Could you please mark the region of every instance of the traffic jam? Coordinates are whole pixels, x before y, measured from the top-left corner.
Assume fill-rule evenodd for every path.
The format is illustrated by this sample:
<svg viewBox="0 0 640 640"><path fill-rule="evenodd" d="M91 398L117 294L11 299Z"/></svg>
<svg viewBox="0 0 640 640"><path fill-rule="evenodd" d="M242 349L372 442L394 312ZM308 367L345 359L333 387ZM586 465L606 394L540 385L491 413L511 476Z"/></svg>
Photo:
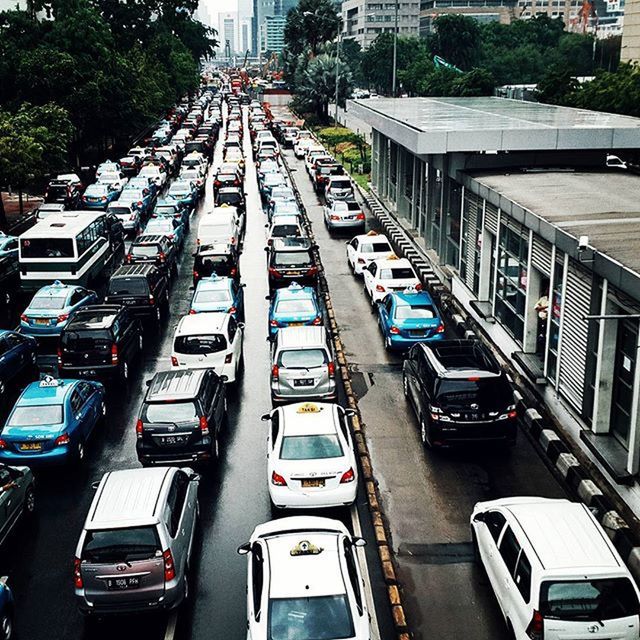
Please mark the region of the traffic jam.
<svg viewBox="0 0 640 640"><path fill-rule="evenodd" d="M243 637L270 640L376 639L393 636L393 626L363 491L352 421L357 412L346 403L321 285L322 250L299 192L302 166L322 208L321 220L329 236L343 241L343 265L359 283L372 312L360 322L377 324L385 351L401 355L402 389L424 448L434 450L485 440L509 450L516 442L518 418L511 383L491 352L476 340L459 340L445 325L445 317L406 257L396 252L389 238L370 228L360 196L345 168L292 116L275 118L268 106L250 98L226 73L216 71L214 79L174 108L144 144L98 166L94 182L85 187L77 174L62 174L52 180L34 225L16 237L2 237L2 259L13 263L22 302L15 325L0 332L0 394L4 406L0 438L3 564L0 585L0 638L91 638L136 635L147 637ZM474 548L514 638L573 638L594 615L607 638L638 637L638 588L589 510L563 500L505 498L477 504L469 520ZM575 549L571 566L560 560L569 536ZM585 558L598 556L603 561L592 567Z"/></svg>

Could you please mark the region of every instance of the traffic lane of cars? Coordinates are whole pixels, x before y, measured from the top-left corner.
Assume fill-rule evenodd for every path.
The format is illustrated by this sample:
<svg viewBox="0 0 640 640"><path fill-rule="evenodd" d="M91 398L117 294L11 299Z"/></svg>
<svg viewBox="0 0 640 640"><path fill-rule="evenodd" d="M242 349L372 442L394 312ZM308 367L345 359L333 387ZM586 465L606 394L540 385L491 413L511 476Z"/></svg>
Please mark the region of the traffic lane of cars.
<svg viewBox="0 0 640 640"><path fill-rule="evenodd" d="M564 493L525 437L521 436L511 452L488 445L478 449L435 452L425 451L421 445L415 416L403 398L401 367L402 357L387 352L371 306L363 293L362 280L352 276L346 262L345 243L348 237L329 235L322 222L322 207L302 163L286 151L286 161L296 170L293 175L312 220L346 353L355 370L354 383L360 397L359 405L365 423L373 464L384 500L386 513L392 528L392 537L410 621L418 637L506 638L503 620L488 583L472 563L468 518L476 502L506 495L544 495L550 497L564 497ZM430 593L427 601L420 595Z"/></svg>

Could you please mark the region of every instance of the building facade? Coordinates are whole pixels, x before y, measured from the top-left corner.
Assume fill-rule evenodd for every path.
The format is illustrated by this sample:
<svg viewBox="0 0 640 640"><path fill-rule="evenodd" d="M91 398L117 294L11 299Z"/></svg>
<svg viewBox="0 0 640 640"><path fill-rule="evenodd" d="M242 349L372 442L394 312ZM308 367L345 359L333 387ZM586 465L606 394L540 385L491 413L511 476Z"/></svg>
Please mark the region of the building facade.
<svg viewBox="0 0 640 640"><path fill-rule="evenodd" d="M462 14L474 18L479 22L499 22L503 24L510 24L517 14L516 8L518 0L422 0L420 8L419 33L424 38L434 32L434 20L441 15L448 14Z"/></svg>
<svg viewBox="0 0 640 640"><path fill-rule="evenodd" d="M260 53L264 55L270 53L281 53L284 47L284 31L286 23L286 17L282 16L266 16L263 20L260 30Z"/></svg>
<svg viewBox="0 0 640 640"><path fill-rule="evenodd" d="M621 62L640 62L640 0L627 0L624 9L624 26L622 34Z"/></svg>
<svg viewBox="0 0 640 640"><path fill-rule="evenodd" d="M605 169L606 154L640 149L640 119L492 98L421 98L396 101L388 99L350 101L348 111L373 127L372 182L374 193L414 234L421 249L451 282L452 293L487 330L549 405L559 405L574 438L617 483L633 481L640 468L640 203L640 177L624 171L612 172Z"/></svg>
<svg viewBox="0 0 640 640"><path fill-rule="evenodd" d="M363 49L367 49L380 33L388 32L393 33L395 29L395 15L396 5L392 2L382 2L370 0L345 0L342 4L343 37L351 38L358 42ZM404 36L418 36L420 23L420 3L416 1L401 1L397 2L398 16L398 34Z"/></svg>

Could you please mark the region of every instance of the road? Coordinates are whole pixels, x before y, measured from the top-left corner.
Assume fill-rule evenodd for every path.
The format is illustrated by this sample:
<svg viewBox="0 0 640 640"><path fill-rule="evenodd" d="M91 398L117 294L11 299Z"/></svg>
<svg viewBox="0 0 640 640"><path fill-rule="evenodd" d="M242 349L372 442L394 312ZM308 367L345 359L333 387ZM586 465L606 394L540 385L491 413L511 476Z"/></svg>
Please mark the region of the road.
<svg viewBox="0 0 640 640"><path fill-rule="evenodd" d="M502 617L488 582L474 564L470 541L469 514L477 501L515 495L537 495L549 497L566 497L562 489L523 434L511 452L487 447L455 452L429 452L422 447L415 418L402 394L401 357L386 352L371 306L363 292L362 281L352 275L346 263L345 240L351 238L330 235L323 224L321 203L314 191L303 162L287 150L284 155L312 221L346 355L352 370L353 385L359 396L359 407L366 426L366 435L389 526L409 624L416 640L434 639L499 640L507 637ZM367 228L375 228L375 220L368 219Z"/></svg>
<svg viewBox="0 0 640 640"><path fill-rule="evenodd" d="M247 540L255 525L271 518L266 480L266 430L259 417L271 408L269 389L269 356L267 340L267 285L264 249L265 239L264 224L248 137L244 140L247 159L247 235L241 262L242 281L246 283L245 375L237 393L230 393L228 430L222 442L222 462L215 472L204 474L200 489L201 525L196 544L195 581L191 602L175 616L127 617L101 623L87 632L73 601L72 566L76 543L93 496L91 485L107 471L139 466L135 454L135 425L138 409L146 388L145 383L155 372L169 367L172 333L180 317L189 311L192 262L190 247L194 247L197 219L213 203L211 169L203 201L197 207L171 295L170 315L160 335L145 334L144 357L130 379L129 392L110 395L105 429L90 442L84 466L78 470L55 470L37 473L37 515L32 525L21 524L0 550L0 574L9 576L17 603L16 636L19 640L93 640L105 638L186 639L202 640L216 638L239 640L246 637L245 593L246 581L246 559L235 554L236 547ZM372 587L367 596L376 605L374 639L391 637L391 623L370 523L366 517L364 491L360 491L358 505L352 512L332 514L359 528L370 543L366 550L366 568ZM221 145L217 144L213 168L221 161Z"/></svg>

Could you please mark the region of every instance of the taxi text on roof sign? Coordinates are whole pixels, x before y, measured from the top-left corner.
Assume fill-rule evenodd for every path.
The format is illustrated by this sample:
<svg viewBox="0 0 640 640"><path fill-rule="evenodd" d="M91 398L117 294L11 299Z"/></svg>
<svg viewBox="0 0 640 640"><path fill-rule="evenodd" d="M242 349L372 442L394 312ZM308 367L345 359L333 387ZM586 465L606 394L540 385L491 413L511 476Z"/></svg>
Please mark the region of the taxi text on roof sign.
<svg viewBox="0 0 640 640"><path fill-rule="evenodd" d="M59 387L63 382L49 375L47 375L39 382L39 387L43 388L52 387Z"/></svg>
<svg viewBox="0 0 640 640"><path fill-rule="evenodd" d="M317 404L308 402L303 404L297 409L297 413L301 414L308 413L316 413L320 412L320 408Z"/></svg>
<svg viewBox="0 0 640 640"><path fill-rule="evenodd" d="M293 547L290 551L290 555L292 556L315 555L319 555L324 549L315 545L309 541L303 540Z"/></svg>

